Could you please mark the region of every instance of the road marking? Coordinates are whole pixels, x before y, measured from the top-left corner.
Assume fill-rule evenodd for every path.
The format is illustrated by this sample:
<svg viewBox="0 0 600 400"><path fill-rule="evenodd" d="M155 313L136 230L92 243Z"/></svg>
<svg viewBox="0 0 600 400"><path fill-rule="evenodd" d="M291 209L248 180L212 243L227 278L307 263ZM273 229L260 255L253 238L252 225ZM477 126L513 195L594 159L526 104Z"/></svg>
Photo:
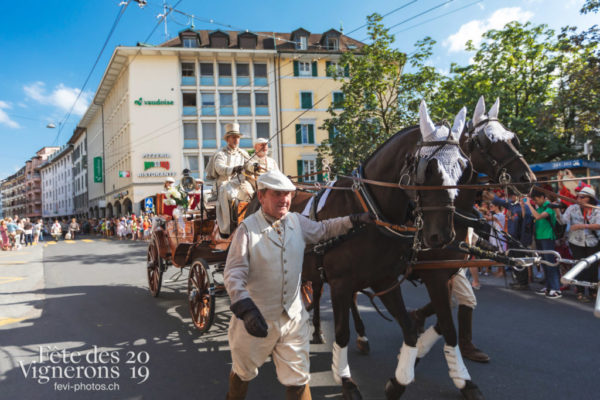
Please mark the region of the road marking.
<svg viewBox="0 0 600 400"><path fill-rule="evenodd" d="M80 241L88 243L92 243L95 241L88 239L83 239Z"/></svg>
<svg viewBox="0 0 600 400"><path fill-rule="evenodd" d="M58 243L59 242L47 242L47 245L54 245Z"/></svg>
<svg viewBox="0 0 600 400"><path fill-rule="evenodd" d="M0 319L0 326L2 326L18 322L25 320L27 318L23 317L25 318L8 318Z"/></svg>
<svg viewBox="0 0 600 400"><path fill-rule="evenodd" d="M64 242L69 244L73 244L76 242L73 240L64 240Z"/></svg>
<svg viewBox="0 0 600 400"><path fill-rule="evenodd" d="M2 261L1 263L0 261L0 265L13 265L22 264L26 264L26 262L24 261Z"/></svg>
<svg viewBox="0 0 600 400"><path fill-rule="evenodd" d="M25 279L25 277L0 277L0 284L4 284L13 282Z"/></svg>
<svg viewBox="0 0 600 400"><path fill-rule="evenodd" d="M100 241L104 241L107 242L111 240L106 239L100 239Z"/></svg>

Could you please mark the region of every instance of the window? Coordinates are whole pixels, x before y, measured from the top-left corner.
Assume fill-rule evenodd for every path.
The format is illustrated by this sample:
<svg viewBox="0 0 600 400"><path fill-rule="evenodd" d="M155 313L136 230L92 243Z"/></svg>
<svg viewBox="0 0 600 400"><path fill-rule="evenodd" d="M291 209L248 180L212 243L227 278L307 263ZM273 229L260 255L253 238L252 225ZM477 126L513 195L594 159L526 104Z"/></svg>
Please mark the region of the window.
<svg viewBox="0 0 600 400"><path fill-rule="evenodd" d="M266 64L256 64L255 62L254 67L254 82L255 86L266 86L267 84L267 68Z"/></svg>
<svg viewBox="0 0 600 400"><path fill-rule="evenodd" d="M196 107L196 93L183 93L183 106L186 107Z"/></svg>
<svg viewBox="0 0 600 400"><path fill-rule="evenodd" d="M297 43L296 41L296 49L299 50L307 50L308 44L308 40L307 36L301 36L298 39Z"/></svg>
<svg viewBox="0 0 600 400"><path fill-rule="evenodd" d="M299 176L313 174L317 171L316 160L312 159L304 159L300 160L297 160L297 172ZM302 178L300 178L299 181L309 182L313 182L317 180L317 175L312 175Z"/></svg>
<svg viewBox="0 0 600 400"><path fill-rule="evenodd" d="M222 115L226 115L230 116L233 115L233 98L232 93L220 93L220 114Z"/></svg>
<svg viewBox="0 0 600 400"><path fill-rule="evenodd" d="M212 122L202 122L202 148L217 148L216 133L216 124Z"/></svg>
<svg viewBox="0 0 600 400"><path fill-rule="evenodd" d="M212 63L200 63L200 84L206 86L210 86L214 85L214 68Z"/></svg>
<svg viewBox="0 0 600 400"><path fill-rule="evenodd" d="M183 63L181 64L182 72L182 85L195 85L195 64L193 63Z"/></svg>
<svg viewBox="0 0 600 400"><path fill-rule="evenodd" d="M250 93L237 93L238 107L238 115L251 115L251 100Z"/></svg>
<svg viewBox="0 0 600 400"><path fill-rule="evenodd" d="M215 115L215 98L214 93L210 92L202 92L201 95L202 106L201 111L202 115Z"/></svg>
<svg viewBox="0 0 600 400"><path fill-rule="evenodd" d="M344 97L343 92L334 92L332 102L333 100L333 108L338 109L343 108Z"/></svg>
<svg viewBox="0 0 600 400"><path fill-rule="evenodd" d="M304 109L308 109L312 108L313 105L312 100L312 92L301 92L300 96L301 96L300 100L301 108Z"/></svg>
<svg viewBox="0 0 600 400"><path fill-rule="evenodd" d="M250 84L249 64L245 63L240 63L236 64L236 74L237 76L236 81L238 86L249 86Z"/></svg>
<svg viewBox="0 0 600 400"><path fill-rule="evenodd" d="M197 125L196 123L183 123L184 131L184 149L194 148L198 148L198 144Z"/></svg>
<svg viewBox="0 0 600 400"><path fill-rule="evenodd" d="M256 134L257 138L262 138L269 139L270 137L269 122L257 122L256 125Z"/></svg>
<svg viewBox="0 0 600 400"><path fill-rule="evenodd" d="M195 178L199 178L199 165L198 158L195 154L194 156L184 156L184 168L186 168L190 170L190 175Z"/></svg>
<svg viewBox="0 0 600 400"><path fill-rule="evenodd" d="M184 37L183 40L183 47L186 48L194 48L198 47L197 39L194 37Z"/></svg>
<svg viewBox="0 0 600 400"><path fill-rule="evenodd" d="M256 94L255 92L255 111L256 115L269 115L268 102L268 93L261 92L257 92Z"/></svg>
<svg viewBox="0 0 600 400"><path fill-rule="evenodd" d="M298 63L299 67L299 76L310 76L312 75L311 64L310 62L300 62Z"/></svg>
<svg viewBox="0 0 600 400"><path fill-rule="evenodd" d="M326 46L328 50L332 50L335 51L339 50L339 42L338 38L329 37L328 39L327 37L327 46Z"/></svg>
<svg viewBox="0 0 600 400"><path fill-rule="evenodd" d="M301 124L296 124L296 144L315 144L314 133L314 124L310 123L305 123Z"/></svg>
<svg viewBox="0 0 600 400"><path fill-rule="evenodd" d="M202 178L206 179L206 168L210 160L213 155L211 154L209 155L203 155L203 165L204 177Z"/></svg>
<svg viewBox="0 0 600 400"><path fill-rule="evenodd" d="M344 76L348 77L349 75L349 71L341 66L336 62L326 61L326 75L329 77L339 77Z"/></svg>
<svg viewBox="0 0 600 400"><path fill-rule="evenodd" d="M240 147L245 148L252 148L253 146L252 134L251 129L251 123L249 122L241 122L239 123L240 127L240 132L243 136L240 140Z"/></svg>
<svg viewBox="0 0 600 400"><path fill-rule="evenodd" d="M231 64L229 63L219 63L218 65L219 79L219 85L224 86L230 86L233 84L232 79L232 71Z"/></svg>

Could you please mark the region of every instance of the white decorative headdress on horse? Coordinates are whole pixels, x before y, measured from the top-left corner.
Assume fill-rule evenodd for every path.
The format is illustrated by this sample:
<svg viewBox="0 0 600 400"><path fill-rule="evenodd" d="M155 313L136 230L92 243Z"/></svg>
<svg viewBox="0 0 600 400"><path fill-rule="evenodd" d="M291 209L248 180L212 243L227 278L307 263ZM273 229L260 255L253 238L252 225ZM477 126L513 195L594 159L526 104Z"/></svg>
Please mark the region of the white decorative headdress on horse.
<svg viewBox="0 0 600 400"><path fill-rule="evenodd" d="M424 157L430 156L433 154L432 158L438 161L438 167L443 179L443 184L449 186L456 185L462 174L468 162L461 152L459 146L447 144L437 151L439 146L425 146L420 149L420 155ZM420 129L424 142L439 141L443 141L449 139L458 141L465 125L466 117L466 107L462 108L455 118L454 124L450 130L450 138L448 127L444 125L436 127L433 123L429 116L426 103L423 100L420 105L419 116L420 114ZM458 189L448 189L451 199L455 199L458 194Z"/></svg>
<svg viewBox="0 0 600 400"><path fill-rule="evenodd" d="M484 121L489 119L490 121L485 127L485 133L489 140L493 143L500 141L509 141L513 139L515 134L510 131L505 129L502 124L497 121L499 110L499 97L494 104L487 115L485 112L485 103L484 98L482 95L479 99L474 112L473 121L474 126L475 126ZM477 131L481 128L478 128Z"/></svg>

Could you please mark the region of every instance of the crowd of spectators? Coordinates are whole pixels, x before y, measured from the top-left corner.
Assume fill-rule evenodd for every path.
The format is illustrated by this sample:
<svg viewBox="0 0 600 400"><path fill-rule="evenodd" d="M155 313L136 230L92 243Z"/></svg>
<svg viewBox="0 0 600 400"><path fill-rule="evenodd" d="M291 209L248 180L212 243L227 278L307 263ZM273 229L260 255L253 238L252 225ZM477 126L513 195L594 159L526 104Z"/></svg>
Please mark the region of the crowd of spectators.
<svg viewBox="0 0 600 400"><path fill-rule="evenodd" d="M529 197L521 196L511 193L506 194L500 190L483 192L481 200L476 206L491 227L490 231L489 242L501 251L519 246L539 250L550 250L558 252L563 259L581 259L600 251L600 208L588 207L595 206L598 202L594 188L583 181L572 183L559 183L558 197L551 187L535 188ZM561 287L560 275L568 269L570 265L563 264L558 267L547 266L527 268L519 271L504 267L486 268L479 272L477 268L471 268L472 284L475 289L480 289L479 274L501 276L509 271L515 281L509 286L516 290L529 290L531 282L539 282L544 285L535 292L552 299L561 298L566 287ZM586 302L592 301L596 296L596 290L590 289L586 292L584 287L575 286L577 301ZM577 279L583 281L598 282L598 266L595 265L581 272ZM557 260L552 253L542 253L541 258L553 264Z"/></svg>

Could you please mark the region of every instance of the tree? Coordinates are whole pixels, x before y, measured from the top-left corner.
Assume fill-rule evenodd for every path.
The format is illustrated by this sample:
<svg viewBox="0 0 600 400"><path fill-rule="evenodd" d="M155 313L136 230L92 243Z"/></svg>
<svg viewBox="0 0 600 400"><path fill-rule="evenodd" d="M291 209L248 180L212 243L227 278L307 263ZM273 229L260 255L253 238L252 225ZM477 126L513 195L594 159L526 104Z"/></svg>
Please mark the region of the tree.
<svg viewBox="0 0 600 400"><path fill-rule="evenodd" d="M320 159L331 159L333 172L348 173L354 169L370 154L387 139L405 126L415 123L418 113L418 105L421 99L428 97L442 78L433 67L424 65L432 53L432 48L435 42L428 37L417 43L415 52L407 59L406 55L398 50L390 48L395 39L380 22L382 18L379 14L368 15L368 33L371 43L362 47L359 54L345 53L341 59L341 65L346 66L350 73L349 79L338 75L336 79L342 80L343 101L341 110L333 105L329 108L330 118L325 121L323 128L330 132L329 139L324 141L317 149ZM411 72L402 71L408 62Z"/></svg>

